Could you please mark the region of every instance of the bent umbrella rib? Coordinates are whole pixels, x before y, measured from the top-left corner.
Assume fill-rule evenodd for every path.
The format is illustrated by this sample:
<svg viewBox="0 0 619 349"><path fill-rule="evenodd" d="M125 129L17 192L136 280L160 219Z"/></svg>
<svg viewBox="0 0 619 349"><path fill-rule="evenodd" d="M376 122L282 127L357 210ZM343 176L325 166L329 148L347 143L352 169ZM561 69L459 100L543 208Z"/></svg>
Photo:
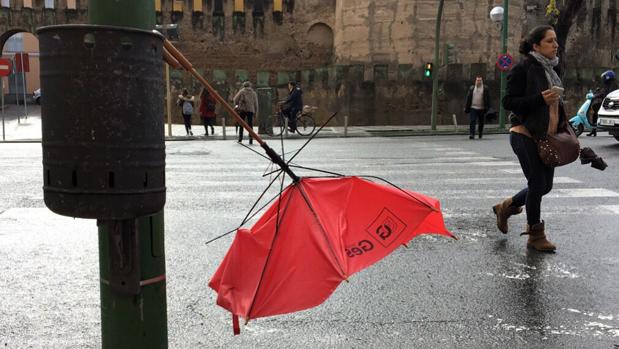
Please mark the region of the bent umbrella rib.
<svg viewBox="0 0 619 349"><path fill-rule="evenodd" d="M282 177L282 181L280 187L280 191L277 210L276 219L275 233L274 233L266 260L262 269L260 277L249 308L248 309L246 322L251 318L251 313L254 307L256 299L259 293L261 286L263 282L264 276L273 252L273 248L278 235L280 231L280 226L281 220L285 214L292 200L293 193L291 192L287 199L282 212L281 211L281 195L283 191L283 183L284 179ZM298 184L294 183L289 186L295 186Z"/></svg>
<svg viewBox="0 0 619 349"><path fill-rule="evenodd" d="M301 194L310 211L321 231L328 247L329 247L329 251L332 255L339 269L341 276L345 279L349 278L341 264L339 259L336 255L330 240L327 236L326 231L319 219L313 207L301 185L298 186L298 187Z"/></svg>

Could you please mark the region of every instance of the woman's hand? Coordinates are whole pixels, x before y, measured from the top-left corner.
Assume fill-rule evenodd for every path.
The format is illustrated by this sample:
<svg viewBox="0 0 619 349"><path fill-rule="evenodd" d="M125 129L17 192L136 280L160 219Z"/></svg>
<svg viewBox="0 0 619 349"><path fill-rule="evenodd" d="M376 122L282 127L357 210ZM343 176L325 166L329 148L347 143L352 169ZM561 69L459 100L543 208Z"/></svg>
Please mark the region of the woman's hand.
<svg viewBox="0 0 619 349"><path fill-rule="evenodd" d="M553 90L547 89L549 90L542 91L542 95L546 104L550 106L558 102L560 97L558 93L551 91Z"/></svg>

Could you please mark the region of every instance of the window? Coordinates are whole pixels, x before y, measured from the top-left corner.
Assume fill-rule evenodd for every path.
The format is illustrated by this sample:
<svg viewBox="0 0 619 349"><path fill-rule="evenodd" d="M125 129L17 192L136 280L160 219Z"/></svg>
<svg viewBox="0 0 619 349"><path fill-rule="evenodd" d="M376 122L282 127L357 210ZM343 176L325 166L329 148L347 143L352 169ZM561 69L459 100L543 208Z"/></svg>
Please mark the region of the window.
<svg viewBox="0 0 619 349"><path fill-rule="evenodd" d="M173 12L183 12L183 8L184 2L183 0L174 0L173 5Z"/></svg>
<svg viewBox="0 0 619 349"><path fill-rule="evenodd" d="M1 3L1 7L6 8L10 8L10 0L2 0Z"/></svg>
<svg viewBox="0 0 619 349"><path fill-rule="evenodd" d="M213 16L224 16L223 4L223 0L214 0L213 11Z"/></svg>
<svg viewBox="0 0 619 349"><path fill-rule="evenodd" d="M193 12L203 12L203 1L201 0L194 0L193 3Z"/></svg>
<svg viewBox="0 0 619 349"><path fill-rule="evenodd" d="M274 0L273 5L273 12L282 12L283 7L282 2L284 1L280 0Z"/></svg>
<svg viewBox="0 0 619 349"><path fill-rule="evenodd" d="M32 8L32 0L24 0L23 3L23 7L26 8Z"/></svg>
<svg viewBox="0 0 619 349"><path fill-rule="evenodd" d="M234 12L244 12L244 0L234 0Z"/></svg>
<svg viewBox="0 0 619 349"><path fill-rule="evenodd" d="M74 10L78 9L77 8L76 0L67 0L67 9Z"/></svg>
<svg viewBox="0 0 619 349"><path fill-rule="evenodd" d="M44 8L49 9L54 9L54 4L55 0L45 0L44 4Z"/></svg>
<svg viewBox="0 0 619 349"><path fill-rule="evenodd" d="M155 0L155 11L157 12L161 12L161 0Z"/></svg>

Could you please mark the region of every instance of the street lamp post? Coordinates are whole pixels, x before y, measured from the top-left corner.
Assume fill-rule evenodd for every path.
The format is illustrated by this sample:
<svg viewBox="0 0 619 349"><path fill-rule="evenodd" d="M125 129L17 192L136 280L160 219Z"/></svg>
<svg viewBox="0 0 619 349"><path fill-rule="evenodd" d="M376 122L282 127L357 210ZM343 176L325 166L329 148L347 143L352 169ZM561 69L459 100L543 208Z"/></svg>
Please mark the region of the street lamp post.
<svg viewBox="0 0 619 349"><path fill-rule="evenodd" d="M493 22L502 23L501 37L501 41L502 45L501 52L503 55L507 54L508 23L509 0L503 0L503 7L497 6L492 9L490 13L490 17ZM503 106L502 101L506 91L506 71L501 70L500 77L500 89L499 112L499 128L504 131L505 125L505 110Z"/></svg>

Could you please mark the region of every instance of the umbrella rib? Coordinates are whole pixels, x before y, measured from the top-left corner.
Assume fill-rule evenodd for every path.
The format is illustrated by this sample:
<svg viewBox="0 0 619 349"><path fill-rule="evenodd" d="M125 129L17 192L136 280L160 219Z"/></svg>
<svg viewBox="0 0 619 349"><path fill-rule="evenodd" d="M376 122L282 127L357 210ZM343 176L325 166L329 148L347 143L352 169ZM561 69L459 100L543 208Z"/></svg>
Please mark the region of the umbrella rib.
<svg viewBox="0 0 619 349"><path fill-rule="evenodd" d="M319 226L325 240L333 257L336 262L342 276L347 280L348 275L345 273L344 269L336 255L332 245L327 236L326 232L319 219L305 192L299 185L299 190L306 204L310 210L318 226Z"/></svg>
<svg viewBox="0 0 619 349"><path fill-rule="evenodd" d="M434 211L438 211L436 208L428 204L412 195L403 189L389 181L381 177L369 175L360 175L357 177L367 178L371 178L381 180L395 188L399 190L411 198L429 208L433 210Z"/></svg>
<svg viewBox="0 0 619 349"><path fill-rule="evenodd" d="M262 154L254 149L242 143L240 143L242 146L258 155L263 158L268 160L268 161L272 162L272 160L268 157L263 154Z"/></svg>
<svg viewBox="0 0 619 349"><path fill-rule="evenodd" d="M257 203L261 200L264 195L272 185L283 172L281 169L279 172L259 197L254 204L247 214L243 221L238 227L234 229L209 240L204 244L207 245L238 230L238 229L257 214L260 212L274 200L280 196L281 192L274 196L270 199L262 206L252 214L251 212L255 207Z"/></svg>
<svg viewBox="0 0 619 349"><path fill-rule="evenodd" d="M278 174L273 178L269 184L254 203L243 220L241 224L241 225L245 224L248 220L248 218L252 211L257 205L259 201L263 198L266 193L270 188L273 184L283 172L283 170L280 170ZM281 195L281 190L283 190L281 186L280 187L280 193L277 195ZM260 211L259 209L256 213ZM273 200L272 198L271 201Z"/></svg>
<svg viewBox="0 0 619 349"><path fill-rule="evenodd" d="M336 116L338 112L336 111L326 120L316 132L312 134L308 140L298 149L288 161L287 164L291 162L305 147L307 145L308 145L310 141L312 141L319 132Z"/></svg>
<svg viewBox="0 0 619 349"><path fill-rule="evenodd" d="M329 174L340 177L345 177L346 175L334 172L323 170L307 167L299 165L290 165L290 167L302 169L306 169L307 170Z"/></svg>
<svg viewBox="0 0 619 349"><path fill-rule="evenodd" d="M280 192L278 195L279 198L277 206L276 223L275 231L267 257L259 279L258 284L247 313L247 317L246 321L248 322L251 317L251 313L255 304L256 299L262 284L263 279L269 262L271 257L274 245L280 230L280 223L281 200L281 195L283 191L284 177L282 177L280 187ZM290 204L292 196L292 192L289 196L284 208L284 211L281 215L282 217L287 210ZM296 185L296 182L291 185Z"/></svg>

